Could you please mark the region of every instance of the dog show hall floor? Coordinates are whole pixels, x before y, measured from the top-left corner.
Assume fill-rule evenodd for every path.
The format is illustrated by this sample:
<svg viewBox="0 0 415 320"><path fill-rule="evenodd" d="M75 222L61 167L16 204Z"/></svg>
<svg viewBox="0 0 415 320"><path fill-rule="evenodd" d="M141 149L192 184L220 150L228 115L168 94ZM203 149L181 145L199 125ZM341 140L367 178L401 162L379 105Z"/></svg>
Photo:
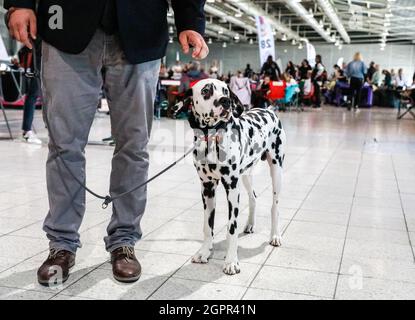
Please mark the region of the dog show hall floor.
<svg viewBox="0 0 415 320"><path fill-rule="evenodd" d="M227 204L223 187L219 188L216 214L214 252L208 265L196 265L189 261L202 244L203 210L198 176L189 158L149 185L148 207L142 222L143 238L136 246L136 253L143 266L143 275L136 284L121 284L114 281L102 240L112 211L101 209L101 201L88 196L87 211L80 233L83 246L78 252L76 265L68 281L62 286L47 288L37 285L36 270L48 254L48 242L41 229L48 207L45 179L46 146L27 145L19 140L0 142L0 299L415 299L415 121L408 118L397 122L395 111L381 109L365 110L355 113L331 107L321 109L280 114L288 138L284 181L280 204L283 238L282 247L275 248L268 245L270 229L270 212L272 197L268 169L262 161L255 172L254 183L258 197L256 233L245 235L240 229L239 250L241 273L235 276L227 276L222 271L226 245ZM185 121L163 120L155 121L151 145L151 174L157 173L185 151L193 139ZM87 148L87 181L91 188L105 194L108 187L112 147L93 143ZM109 117L98 113L89 140L98 142L110 134ZM7 110L14 134L18 138L22 112ZM38 111L34 125L40 138L46 142L47 136ZM243 211L239 225L243 226L247 217L247 195L242 189L241 204ZM6 128L0 115L0 137L6 137Z"/></svg>

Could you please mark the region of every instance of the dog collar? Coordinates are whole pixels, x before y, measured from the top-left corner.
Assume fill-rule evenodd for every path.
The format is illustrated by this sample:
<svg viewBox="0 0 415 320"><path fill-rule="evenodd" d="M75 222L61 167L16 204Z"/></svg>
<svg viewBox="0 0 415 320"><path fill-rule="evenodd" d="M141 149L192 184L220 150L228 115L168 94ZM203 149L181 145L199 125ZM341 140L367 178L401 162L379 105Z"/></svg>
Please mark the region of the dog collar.
<svg viewBox="0 0 415 320"><path fill-rule="evenodd" d="M214 135L210 135L212 136L206 135L204 135L200 136L200 140L204 141L205 142L213 141L217 143L219 143L221 138L220 135L216 134Z"/></svg>

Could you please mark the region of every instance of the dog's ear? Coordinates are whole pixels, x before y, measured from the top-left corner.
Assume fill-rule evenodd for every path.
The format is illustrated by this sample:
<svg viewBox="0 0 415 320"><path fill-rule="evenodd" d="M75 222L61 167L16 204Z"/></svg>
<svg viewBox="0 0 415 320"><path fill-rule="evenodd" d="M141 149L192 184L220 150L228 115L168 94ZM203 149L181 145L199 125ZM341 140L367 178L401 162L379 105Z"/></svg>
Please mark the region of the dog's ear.
<svg viewBox="0 0 415 320"><path fill-rule="evenodd" d="M238 118L239 117L241 116L245 109L242 103L236 94L228 87L232 104L232 110L234 117Z"/></svg>
<svg viewBox="0 0 415 320"><path fill-rule="evenodd" d="M192 109L189 113L188 118L189 123L191 128L194 129L200 129L200 124L198 120L196 118Z"/></svg>

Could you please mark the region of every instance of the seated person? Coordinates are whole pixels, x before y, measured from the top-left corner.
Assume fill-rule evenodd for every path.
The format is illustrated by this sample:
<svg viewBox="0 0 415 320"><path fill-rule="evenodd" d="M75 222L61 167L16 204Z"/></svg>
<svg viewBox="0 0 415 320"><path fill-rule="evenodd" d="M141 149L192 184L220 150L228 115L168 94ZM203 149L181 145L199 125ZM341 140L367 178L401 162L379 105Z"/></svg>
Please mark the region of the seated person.
<svg viewBox="0 0 415 320"><path fill-rule="evenodd" d="M258 86L256 91L254 91L253 100L253 104L254 108L267 108L269 104L269 101L267 97L270 93L271 77L269 76L265 76Z"/></svg>

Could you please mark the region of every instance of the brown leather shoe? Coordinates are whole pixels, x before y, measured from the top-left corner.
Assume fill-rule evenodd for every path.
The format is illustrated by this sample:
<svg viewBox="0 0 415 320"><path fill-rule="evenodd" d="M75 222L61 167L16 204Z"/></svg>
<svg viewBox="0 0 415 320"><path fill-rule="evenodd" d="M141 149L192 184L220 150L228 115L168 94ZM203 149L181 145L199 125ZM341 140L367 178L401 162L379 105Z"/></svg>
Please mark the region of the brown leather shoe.
<svg viewBox="0 0 415 320"><path fill-rule="evenodd" d="M69 273L70 269L75 265L75 255L71 252L65 250L61 250L51 249L48 257L38 270L37 275L38 281L41 285L48 286L58 285L66 282L69 277Z"/></svg>
<svg viewBox="0 0 415 320"><path fill-rule="evenodd" d="M111 254L111 259L113 274L114 278L118 281L126 283L136 282L141 276L141 266L136 257L133 247L124 246L116 249Z"/></svg>

